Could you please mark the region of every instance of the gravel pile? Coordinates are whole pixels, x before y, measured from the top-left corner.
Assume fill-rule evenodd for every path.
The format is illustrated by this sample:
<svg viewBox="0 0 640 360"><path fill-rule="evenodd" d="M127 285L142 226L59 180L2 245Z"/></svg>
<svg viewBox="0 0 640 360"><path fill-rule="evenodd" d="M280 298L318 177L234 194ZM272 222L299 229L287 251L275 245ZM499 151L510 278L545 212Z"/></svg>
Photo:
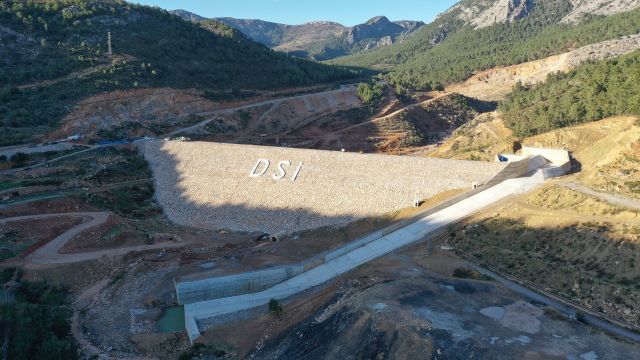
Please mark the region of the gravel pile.
<svg viewBox="0 0 640 360"><path fill-rule="evenodd" d="M199 142L147 141L139 144L153 171L157 200L171 221L183 225L214 230L223 229L238 231L265 231L271 233L302 230L348 223L362 218L379 216L412 206L414 201L426 199L446 190L469 188L475 183L485 183L505 166L499 163L492 163L351 153ZM263 175L251 177L249 173L259 174L263 172L266 162L255 168L259 159L269 160L269 168ZM277 167L281 161L289 161L291 166L281 165L287 174L280 180L273 179L284 174Z"/></svg>

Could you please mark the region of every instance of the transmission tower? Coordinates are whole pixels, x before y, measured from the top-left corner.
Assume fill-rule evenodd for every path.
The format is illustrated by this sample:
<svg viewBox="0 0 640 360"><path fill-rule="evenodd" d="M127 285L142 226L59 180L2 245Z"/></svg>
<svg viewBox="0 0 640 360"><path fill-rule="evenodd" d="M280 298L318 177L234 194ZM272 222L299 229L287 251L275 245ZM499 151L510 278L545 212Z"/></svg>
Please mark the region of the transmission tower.
<svg viewBox="0 0 640 360"><path fill-rule="evenodd" d="M108 35L108 56L111 57L112 57L112 49L111 38L111 34L109 30Z"/></svg>

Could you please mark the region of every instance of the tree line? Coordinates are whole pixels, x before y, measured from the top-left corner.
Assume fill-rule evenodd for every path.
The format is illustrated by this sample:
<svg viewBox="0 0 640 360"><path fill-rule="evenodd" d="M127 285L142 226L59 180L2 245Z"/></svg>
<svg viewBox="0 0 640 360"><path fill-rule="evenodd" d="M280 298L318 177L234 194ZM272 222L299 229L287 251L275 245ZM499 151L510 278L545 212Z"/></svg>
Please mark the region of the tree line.
<svg viewBox="0 0 640 360"><path fill-rule="evenodd" d="M615 59L587 63L567 73L557 73L549 75L546 82L537 86L525 86L519 83L515 87L513 92L500 104L499 109L507 126L519 137L526 137L560 128L597 120L616 115L640 115L640 50Z"/></svg>

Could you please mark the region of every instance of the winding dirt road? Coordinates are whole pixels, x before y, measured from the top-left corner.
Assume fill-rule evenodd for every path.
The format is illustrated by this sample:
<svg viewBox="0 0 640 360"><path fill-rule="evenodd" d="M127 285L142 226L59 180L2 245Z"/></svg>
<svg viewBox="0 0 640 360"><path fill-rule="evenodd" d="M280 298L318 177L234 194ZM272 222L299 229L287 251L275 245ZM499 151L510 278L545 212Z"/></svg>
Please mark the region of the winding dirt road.
<svg viewBox="0 0 640 360"><path fill-rule="evenodd" d="M26 257L27 265L40 265L63 264L74 263L97 259L104 257L109 257L125 255L131 252L157 249L181 247L186 244L182 242L166 242L149 245L143 245L78 253L62 254L58 251L69 241L82 232L89 229L103 224L108 220L111 213L105 212L70 212L66 213L20 216L9 218L0 219L0 224L14 221L29 220L35 220L55 217L70 216L84 218L84 222L69 229L32 253Z"/></svg>
<svg viewBox="0 0 640 360"><path fill-rule="evenodd" d="M352 85L345 85L336 90L332 90L318 93L305 94L268 100L244 105L232 108L223 109L198 113L194 114L199 116L208 117L204 120L191 126L173 131L162 136L173 136L178 134L192 131L205 126L214 120L220 115L233 113L242 110L258 107L265 105L272 105L272 107L269 111L278 105L286 101L290 101L296 99L304 99L310 96L316 96L322 94L340 93L346 91L352 90L355 87Z"/></svg>

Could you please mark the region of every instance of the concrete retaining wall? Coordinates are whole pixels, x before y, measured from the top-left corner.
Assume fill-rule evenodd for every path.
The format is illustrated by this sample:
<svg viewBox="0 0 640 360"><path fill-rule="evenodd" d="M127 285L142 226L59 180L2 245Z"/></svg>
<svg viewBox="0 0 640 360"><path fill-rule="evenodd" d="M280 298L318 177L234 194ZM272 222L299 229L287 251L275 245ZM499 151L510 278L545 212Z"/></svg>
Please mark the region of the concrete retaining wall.
<svg viewBox="0 0 640 360"><path fill-rule="evenodd" d="M545 179L561 176L569 173L572 169L571 159L568 151L564 150L527 147L523 147L522 151L523 155L529 156L533 158L537 158L542 157L549 161L550 165L541 168Z"/></svg>
<svg viewBox="0 0 640 360"><path fill-rule="evenodd" d="M257 271L226 276L216 277L200 280L181 282L175 283L177 299L180 305L227 297L242 294L258 292L298 275L306 270L304 264L295 264L295 265L266 269Z"/></svg>
<svg viewBox="0 0 640 360"><path fill-rule="evenodd" d="M553 149L537 148L524 146L521 151L523 155L528 156L542 156L550 162L555 166L559 166L566 163L570 162L569 152L565 150L557 149Z"/></svg>
<svg viewBox="0 0 640 360"><path fill-rule="evenodd" d="M354 241L344 246L330 252L324 256L324 262L330 261L351 251L367 244L384 236L384 231L378 231Z"/></svg>
<svg viewBox="0 0 640 360"><path fill-rule="evenodd" d="M488 181L483 187L486 188L491 187L500 183L508 179L522 177L530 172L530 163L529 158L524 158L520 160L512 161L508 162L505 168L504 168Z"/></svg>

